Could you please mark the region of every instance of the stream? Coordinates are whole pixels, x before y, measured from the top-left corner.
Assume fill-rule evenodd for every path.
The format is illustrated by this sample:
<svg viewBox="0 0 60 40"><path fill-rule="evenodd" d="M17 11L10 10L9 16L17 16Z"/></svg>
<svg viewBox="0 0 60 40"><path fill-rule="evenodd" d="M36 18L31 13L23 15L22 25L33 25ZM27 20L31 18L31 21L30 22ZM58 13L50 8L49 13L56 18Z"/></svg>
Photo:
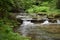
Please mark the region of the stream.
<svg viewBox="0 0 60 40"><path fill-rule="evenodd" d="M60 27L60 20L58 20L58 18L56 23L51 23L47 20L46 20L42 23L37 25L40 25L38 26L34 23L31 22L31 21L24 18L23 22L18 29L18 30L23 37L31 37L31 40L55 40L60 40L60 39L59 39L60 37L59 38L57 37L53 36L55 35L51 36L52 33L50 33L44 30L44 28L42 31L41 27L48 27L49 25L49 28L51 24L58 24L56 26L52 25L52 27ZM51 29L50 28L50 30L51 30ZM55 38L56 38L57 39L55 39Z"/></svg>

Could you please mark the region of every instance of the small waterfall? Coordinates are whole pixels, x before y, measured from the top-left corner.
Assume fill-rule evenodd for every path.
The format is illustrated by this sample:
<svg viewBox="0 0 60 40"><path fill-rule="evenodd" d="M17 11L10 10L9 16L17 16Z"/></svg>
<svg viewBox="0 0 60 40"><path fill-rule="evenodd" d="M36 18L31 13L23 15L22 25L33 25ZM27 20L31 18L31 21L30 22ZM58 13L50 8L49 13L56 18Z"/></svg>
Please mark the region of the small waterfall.
<svg viewBox="0 0 60 40"><path fill-rule="evenodd" d="M49 24L49 21L47 20L42 23L43 24Z"/></svg>
<svg viewBox="0 0 60 40"><path fill-rule="evenodd" d="M60 20L57 20L57 24L60 24Z"/></svg>
<svg viewBox="0 0 60 40"><path fill-rule="evenodd" d="M26 36L30 33L31 27L35 26L33 25L35 24L30 22L32 21L23 20L23 23L20 28L22 36Z"/></svg>

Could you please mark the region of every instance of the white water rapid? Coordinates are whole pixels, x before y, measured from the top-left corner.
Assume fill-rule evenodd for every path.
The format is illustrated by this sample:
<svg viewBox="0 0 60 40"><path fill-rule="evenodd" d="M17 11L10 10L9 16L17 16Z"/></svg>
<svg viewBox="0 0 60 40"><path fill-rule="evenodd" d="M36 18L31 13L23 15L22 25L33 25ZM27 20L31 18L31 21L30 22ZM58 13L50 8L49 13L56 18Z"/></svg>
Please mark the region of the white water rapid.
<svg viewBox="0 0 60 40"><path fill-rule="evenodd" d="M34 27L34 23L31 23L31 21L24 20L23 23L20 28L22 35L23 36L27 36L30 32L31 28Z"/></svg>
<svg viewBox="0 0 60 40"><path fill-rule="evenodd" d="M57 24L60 24L60 20L57 20Z"/></svg>
<svg viewBox="0 0 60 40"><path fill-rule="evenodd" d="M49 24L49 21L47 20L42 23L43 24Z"/></svg>

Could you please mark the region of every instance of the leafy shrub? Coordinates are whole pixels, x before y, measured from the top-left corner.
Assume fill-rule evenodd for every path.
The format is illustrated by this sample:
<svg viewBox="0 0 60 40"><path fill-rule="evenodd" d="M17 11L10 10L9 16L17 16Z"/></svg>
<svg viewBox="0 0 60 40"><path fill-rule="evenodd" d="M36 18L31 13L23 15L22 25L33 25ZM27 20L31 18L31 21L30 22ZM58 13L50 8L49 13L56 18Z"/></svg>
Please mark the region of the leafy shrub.
<svg viewBox="0 0 60 40"><path fill-rule="evenodd" d="M41 6L36 6L32 8L26 10L26 12L30 13L34 13L43 12L49 12L49 7Z"/></svg>
<svg viewBox="0 0 60 40"><path fill-rule="evenodd" d="M12 24L15 24L11 22L13 21L8 20L7 21L5 17L5 19L0 19L0 40L30 40L28 38L24 37L23 37L17 33L14 33L11 26L15 26Z"/></svg>
<svg viewBox="0 0 60 40"><path fill-rule="evenodd" d="M44 2L40 5L43 6L48 6L50 4L48 2Z"/></svg>

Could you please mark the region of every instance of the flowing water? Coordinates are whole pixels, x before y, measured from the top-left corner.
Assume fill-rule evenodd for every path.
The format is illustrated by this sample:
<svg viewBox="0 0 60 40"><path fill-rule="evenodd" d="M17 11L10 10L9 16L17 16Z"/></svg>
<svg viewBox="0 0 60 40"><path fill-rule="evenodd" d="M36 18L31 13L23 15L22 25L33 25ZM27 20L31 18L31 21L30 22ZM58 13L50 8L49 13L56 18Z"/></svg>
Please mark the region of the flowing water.
<svg viewBox="0 0 60 40"><path fill-rule="evenodd" d="M49 21L47 20L43 22L42 25L45 24L49 24Z"/></svg>
<svg viewBox="0 0 60 40"><path fill-rule="evenodd" d="M23 20L23 22L20 28L19 29L20 33L21 31L22 36L27 37L25 36L29 36L33 39L30 40L41 40L39 39L44 40L55 40L53 38L47 35L49 33L47 33L43 30L42 30L33 23L31 21ZM40 23L44 25L45 24L49 24L48 20L47 20L42 23ZM59 23L58 21L57 23Z"/></svg>
<svg viewBox="0 0 60 40"><path fill-rule="evenodd" d="M60 20L57 20L57 24L60 24Z"/></svg>
<svg viewBox="0 0 60 40"><path fill-rule="evenodd" d="M22 37L23 36L28 36L26 35L30 33L30 30L33 26L34 28L34 23L31 23L31 21L28 21L24 20L23 23L20 28L21 30Z"/></svg>
<svg viewBox="0 0 60 40"><path fill-rule="evenodd" d="M35 25L37 24L30 22L32 21L28 21L25 19L24 18L23 22L18 30L21 34L22 36L26 37L27 36L31 37L31 40L56 40L52 37L47 35L51 34L46 31L40 29L42 28L39 28L42 27L44 24L49 25L45 27L51 26L48 24L52 24L47 20L42 23L41 23L39 27L38 26ZM60 20L57 20L57 24L59 24L59 26L60 28ZM42 25L41 26L41 24L42 24ZM56 26L58 27L57 25Z"/></svg>

